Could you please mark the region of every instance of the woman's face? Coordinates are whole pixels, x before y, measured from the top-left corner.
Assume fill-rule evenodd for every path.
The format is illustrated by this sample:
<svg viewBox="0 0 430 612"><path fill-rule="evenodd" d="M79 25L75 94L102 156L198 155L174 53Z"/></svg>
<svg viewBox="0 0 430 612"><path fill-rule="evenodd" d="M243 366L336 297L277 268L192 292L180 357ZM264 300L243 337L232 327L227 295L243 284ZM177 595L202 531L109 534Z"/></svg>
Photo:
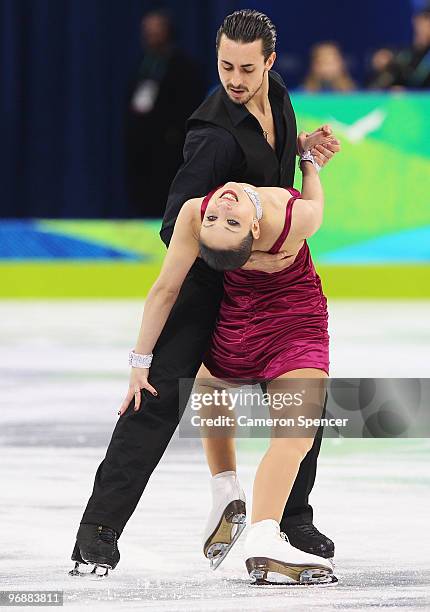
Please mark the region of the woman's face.
<svg viewBox="0 0 430 612"><path fill-rule="evenodd" d="M254 221L256 216L255 207L243 188L245 184L233 182L228 182L214 193L207 206L201 227L200 237L207 246L212 248L227 249L237 247L255 225L258 229L258 222Z"/></svg>

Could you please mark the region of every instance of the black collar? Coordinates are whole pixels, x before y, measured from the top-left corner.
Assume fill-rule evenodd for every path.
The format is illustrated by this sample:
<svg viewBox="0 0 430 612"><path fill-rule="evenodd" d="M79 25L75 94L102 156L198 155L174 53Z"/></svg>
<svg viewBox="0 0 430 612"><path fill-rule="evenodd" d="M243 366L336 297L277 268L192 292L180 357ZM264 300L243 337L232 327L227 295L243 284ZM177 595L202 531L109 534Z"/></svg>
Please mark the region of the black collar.
<svg viewBox="0 0 430 612"><path fill-rule="evenodd" d="M251 114L248 110L245 105L232 102L222 85L220 85L222 97L223 100L233 125L236 126ZM272 75L271 71L269 71L269 99L276 97L281 99L281 104L284 98L286 90L284 86L279 82L277 78Z"/></svg>

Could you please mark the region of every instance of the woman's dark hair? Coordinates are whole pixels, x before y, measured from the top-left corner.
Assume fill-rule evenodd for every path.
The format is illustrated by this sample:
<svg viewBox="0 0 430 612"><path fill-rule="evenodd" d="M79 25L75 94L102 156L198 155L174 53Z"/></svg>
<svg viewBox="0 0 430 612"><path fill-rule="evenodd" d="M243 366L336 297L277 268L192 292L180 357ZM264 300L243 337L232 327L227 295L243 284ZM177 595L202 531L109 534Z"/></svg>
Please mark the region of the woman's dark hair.
<svg viewBox="0 0 430 612"><path fill-rule="evenodd" d="M258 11L249 9L245 9L236 11L225 18L217 33L216 40L216 49L218 53L221 36L225 34L227 38L234 41L246 43L253 42L258 39L262 39L263 45L263 53L265 61L275 49L276 41L276 28L270 19L264 14Z"/></svg>
<svg viewBox="0 0 430 612"><path fill-rule="evenodd" d="M244 265L248 260L252 252L253 238L251 229L249 233L241 242L236 249L216 249L209 247L200 239L199 241L200 255L205 262L213 269L220 271L225 271L237 269Z"/></svg>

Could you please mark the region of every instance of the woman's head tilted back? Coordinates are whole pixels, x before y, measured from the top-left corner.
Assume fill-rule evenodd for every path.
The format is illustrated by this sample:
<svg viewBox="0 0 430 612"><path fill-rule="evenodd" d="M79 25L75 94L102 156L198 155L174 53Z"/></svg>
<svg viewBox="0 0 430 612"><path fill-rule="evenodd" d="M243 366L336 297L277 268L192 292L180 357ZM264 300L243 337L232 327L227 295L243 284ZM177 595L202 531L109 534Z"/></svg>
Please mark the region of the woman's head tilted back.
<svg viewBox="0 0 430 612"><path fill-rule="evenodd" d="M251 255L253 242L260 234L259 224L256 215L256 209L251 199L244 190L244 184L233 182L228 182L214 193L208 203L201 226L199 244L201 257L210 267L216 270L234 270L244 265Z"/></svg>

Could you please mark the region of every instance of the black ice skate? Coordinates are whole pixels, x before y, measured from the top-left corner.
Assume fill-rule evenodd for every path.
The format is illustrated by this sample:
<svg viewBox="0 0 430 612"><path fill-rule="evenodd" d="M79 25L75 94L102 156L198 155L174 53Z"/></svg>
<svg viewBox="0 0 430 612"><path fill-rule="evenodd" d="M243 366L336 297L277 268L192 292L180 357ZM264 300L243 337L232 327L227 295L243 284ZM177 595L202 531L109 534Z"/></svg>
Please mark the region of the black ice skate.
<svg viewBox="0 0 430 612"><path fill-rule="evenodd" d="M334 556L334 545L333 541L323 534L311 523L306 523L304 524L290 525L282 530L286 533L286 534L291 545L305 552L332 560Z"/></svg>
<svg viewBox="0 0 430 612"><path fill-rule="evenodd" d="M74 548L71 558L75 563L74 569L69 572L69 575L76 576L83 576L90 575L96 577L107 577L109 569L114 569L119 561L120 555L117 545L118 534L112 529L106 526L91 524L81 524L78 531ZM91 572L80 569L81 564L86 566L90 564L94 566Z"/></svg>

